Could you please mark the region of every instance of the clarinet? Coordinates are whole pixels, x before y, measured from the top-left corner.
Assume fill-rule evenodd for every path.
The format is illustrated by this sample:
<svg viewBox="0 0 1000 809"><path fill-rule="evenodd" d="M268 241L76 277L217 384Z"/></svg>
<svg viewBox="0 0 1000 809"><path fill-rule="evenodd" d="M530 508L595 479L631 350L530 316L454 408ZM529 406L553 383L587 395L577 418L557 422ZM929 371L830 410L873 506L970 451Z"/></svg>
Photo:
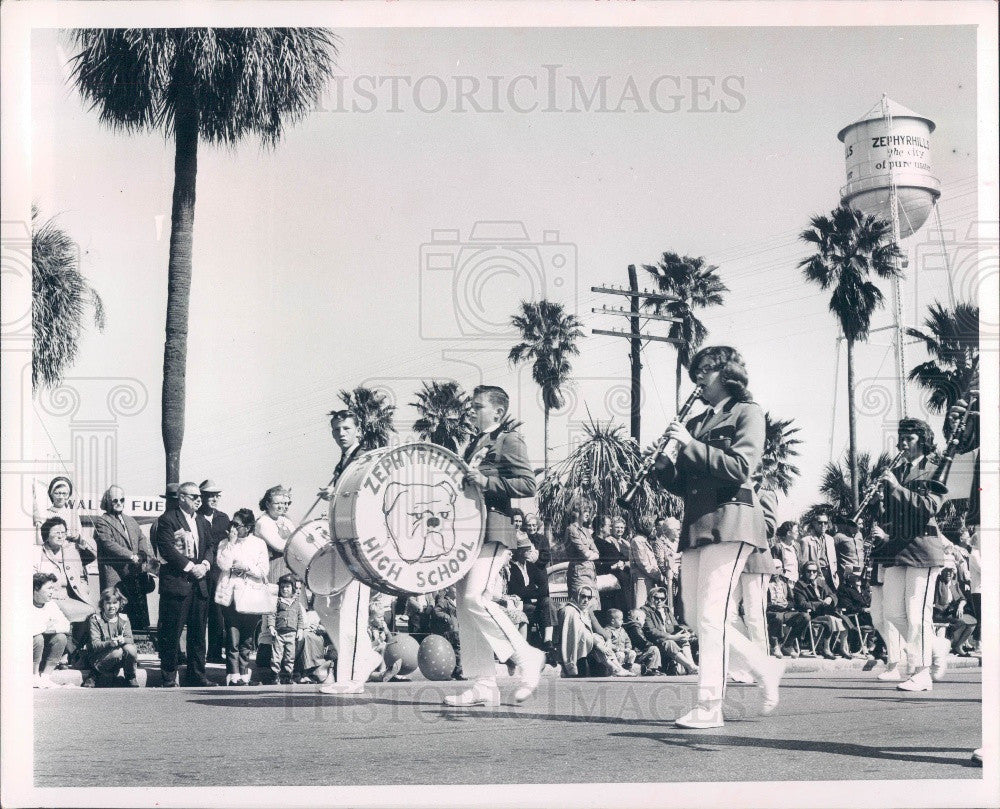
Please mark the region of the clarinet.
<svg viewBox="0 0 1000 809"><path fill-rule="evenodd" d="M660 456L666 453L675 459L677 448L665 434L659 440L653 451L644 461L631 481L628 489L625 494L617 499L618 505L624 509L631 509L632 503ZM697 385L680 410L675 418L676 421L683 421L695 403L700 397L704 386Z"/></svg>

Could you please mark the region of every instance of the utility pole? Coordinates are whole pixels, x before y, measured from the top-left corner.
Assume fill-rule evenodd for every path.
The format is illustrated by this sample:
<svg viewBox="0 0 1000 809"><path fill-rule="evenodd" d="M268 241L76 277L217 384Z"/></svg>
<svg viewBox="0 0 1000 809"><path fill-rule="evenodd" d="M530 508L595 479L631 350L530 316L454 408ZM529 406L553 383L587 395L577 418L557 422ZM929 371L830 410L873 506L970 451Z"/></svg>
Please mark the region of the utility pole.
<svg viewBox="0 0 1000 809"><path fill-rule="evenodd" d="M678 300L674 297L639 289L636 269L635 265L628 265L629 288L613 287L592 287L591 291L595 293L624 295L629 298L630 304L628 312L620 307L616 310L605 307L592 309L593 313L628 317L630 322L629 332L613 330L593 329L591 334L626 338L631 342L630 361L631 366L630 405L631 436L641 447L641 357L640 353L642 341L647 340L680 344L682 340L649 334L643 334L640 330L640 301L671 302ZM680 322L680 319L646 312L642 317L651 320L669 322Z"/></svg>

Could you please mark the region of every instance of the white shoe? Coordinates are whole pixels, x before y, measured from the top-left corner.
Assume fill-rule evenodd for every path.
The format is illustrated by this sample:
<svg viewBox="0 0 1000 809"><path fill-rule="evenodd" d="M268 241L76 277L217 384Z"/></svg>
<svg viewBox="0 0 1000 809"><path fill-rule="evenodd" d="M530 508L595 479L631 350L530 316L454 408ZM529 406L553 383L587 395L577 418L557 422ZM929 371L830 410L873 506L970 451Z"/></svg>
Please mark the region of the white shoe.
<svg viewBox="0 0 1000 809"><path fill-rule="evenodd" d="M900 683L896 686L898 690L909 691L928 691L932 690L932 683L931 674L929 669L924 668L916 672L908 679Z"/></svg>
<svg viewBox="0 0 1000 809"><path fill-rule="evenodd" d="M930 672L931 679L935 682L939 681L943 678L947 671L947 656L942 656L932 660L932 666Z"/></svg>
<svg viewBox="0 0 1000 809"><path fill-rule="evenodd" d="M729 671L729 678L731 682L745 684L752 684L756 682L752 674L747 671L738 669Z"/></svg>
<svg viewBox="0 0 1000 809"><path fill-rule="evenodd" d="M763 694L762 715L772 714L779 702L779 692L780 682L784 674L786 666L784 659L774 659L767 671L758 673L759 682L758 684Z"/></svg>
<svg viewBox="0 0 1000 809"><path fill-rule="evenodd" d="M318 692L331 695L355 695L364 693L365 687L365 683L360 681L349 681L345 682L336 682L323 684L318 687Z"/></svg>
<svg viewBox="0 0 1000 809"><path fill-rule="evenodd" d="M688 713L674 721L677 727L696 729L723 727L724 722L720 700L715 706L698 705Z"/></svg>
<svg viewBox="0 0 1000 809"><path fill-rule="evenodd" d="M889 667L884 671L877 675L875 679L882 681L899 681L903 679L899 669L899 665L897 664Z"/></svg>
<svg viewBox="0 0 1000 809"><path fill-rule="evenodd" d="M983 762L982 759L982 748L978 748L972 753L971 760L972 763L981 767Z"/></svg>
<svg viewBox="0 0 1000 809"><path fill-rule="evenodd" d="M546 661L546 655L540 650L531 647L526 654L526 660L523 667L519 667L518 672L521 680L521 684L514 693L514 700L519 703L528 699L538 687Z"/></svg>
<svg viewBox="0 0 1000 809"><path fill-rule="evenodd" d="M444 698L444 704L451 707L472 707L476 706L497 707L500 703L500 695L499 688L495 686L490 687L476 685L457 695L449 695Z"/></svg>
<svg viewBox="0 0 1000 809"><path fill-rule="evenodd" d="M48 675L38 675L35 681L34 688L47 689L59 688L61 686L52 680Z"/></svg>

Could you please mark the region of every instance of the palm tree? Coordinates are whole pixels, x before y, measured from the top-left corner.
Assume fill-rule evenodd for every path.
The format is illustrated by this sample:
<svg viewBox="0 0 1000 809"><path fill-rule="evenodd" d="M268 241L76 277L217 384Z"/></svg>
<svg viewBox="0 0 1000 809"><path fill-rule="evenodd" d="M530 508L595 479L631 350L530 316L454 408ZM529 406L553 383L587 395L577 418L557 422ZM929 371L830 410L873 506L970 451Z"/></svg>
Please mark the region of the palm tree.
<svg viewBox="0 0 1000 809"><path fill-rule="evenodd" d="M105 325L105 311L101 297L80 272L78 264L78 248L69 236L51 220L39 225L39 210L32 205L32 315L33 337L32 386L36 391L41 387L53 388L58 385L75 360L84 324L85 309L92 306L95 327L102 331Z"/></svg>
<svg viewBox="0 0 1000 809"><path fill-rule="evenodd" d="M593 503L598 513L614 516L622 515L631 520L634 528L638 518L652 519L657 516L677 516L681 510L681 501L645 480L633 502L633 508L624 516L616 500L625 493L644 460L637 444L623 435L624 425L591 421L583 426L586 436L569 457L554 466L551 474L543 480L538 493L539 511L544 520L554 528L557 536L564 523L566 513L570 508L583 502Z"/></svg>
<svg viewBox="0 0 1000 809"><path fill-rule="evenodd" d="M83 98L98 110L101 122L119 132L161 131L175 141L174 180L168 271L168 290L163 371L161 427L166 458L166 482L178 481L185 414L185 382L189 302L192 274L193 231L199 141L234 146L247 135L259 136L263 147L275 147L287 125L302 119L318 102L334 67L335 48L332 35L323 28L175 28L171 29L75 29L71 35L79 51L73 59L73 78Z"/></svg>
<svg viewBox="0 0 1000 809"><path fill-rule="evenodd" d="M793 419L782 420L772 418L769 412L765 412L765 442L761 463L754 478L759 488L778 491L787 496L793 482L800 474L800 470L789 460L800 454L796 447L803 442L793 436L801 430L797 427L792 427Z"/></svg>
<svg viewBox="0 0 1000 809"><path fill-rule="evenodd" d="M577 342L583 335L581 321L574 315L566 313L562 304L543 300L536 302L522 301L521 312L512 317L512 323L520 332L522 341L511 348L508 358L514 365L533 360L532 379L541 387L544 417L544 450L543 473L547 476L549 452L548 439L550 410L561 407L564 401L561 389L568 379L571 369L570 356L579 354Z"/></svg>
<svg viewBox="0 0 1000 809"><path fill-rule="evenodd" d="M660 291L677 299L676 301L648 301L645 305L656 313L678 318L679 322L671 323L667 338L679 341L674 344L676 348L675 409L680 410L680 388L683 369L689 367L692 358L707 337L708 330L696 315L696 310L723 304L723 293L729 291L717 274L719 268L714 265L706 265L704 257L681 256L672 252L664 252L658 265L643 265L644 269L654 278Z"/></svg>
<svg viewBox="0 0 1000 809"><path fill-rule="evenodd" d="M929 308L929 313L924 322L926 331L915 328L907 328L906 333L922 342L931 359L912 368L907 377L930 392L929 407L936 413L951 407L972 385L979 354L979 307L968 303L958 303L953 310L946 309L936 300Z"/></svg>
<svg viewBox="0 0 1000 809"><path fill-rule="evenodd" d="M890 223L842 204L828 216L818 215L811 218L811 227L800 234L800 239L816 247L816 253L799 262L807 281L817 283L823 291L833 287L829 308L837 318L847 344L849 439L849 456L852 502L856 509L858 494L856 420L854 391L854 344L867 339L874 310L883 305L884 298L878 287L869 279L872 274L885 280L901 276L895 261L903 255L892 236Z"/></svg>
<svg viewBox="0 0 1000 809"><path fill-rule="evenodd" d="M846 466L832 461L825 466L821 483L819 488L826 501L824 508L839 512L849 512L853 514L857 507L850 477L850 457L845 458ZM857 479L861 489L866 491L881 475L888 467L893 458L889 453L883 452L873 461L870 453L862 452L856 458Z"/></svg>
<svg viewBox="0 0 1000 809"><path fill-rule="evenodd" d="M425 381L421 390L416 393L416 401L410 403L420 414L412 427L422 439L454 451L475 431L472 416L471 399L455 381L440 382L434 381L429 383Z"/></svg>
<svg viewBox="0 0 1000 809"><path fill-rule="evenodd" d="M397 432L393 423L396 406L387 402L386 395L370 388L358 386L353 391L342 390L338 394L346 407L354 412L359 419L360 443L364 451L387 446L389 442L390 433Z"/></svg>

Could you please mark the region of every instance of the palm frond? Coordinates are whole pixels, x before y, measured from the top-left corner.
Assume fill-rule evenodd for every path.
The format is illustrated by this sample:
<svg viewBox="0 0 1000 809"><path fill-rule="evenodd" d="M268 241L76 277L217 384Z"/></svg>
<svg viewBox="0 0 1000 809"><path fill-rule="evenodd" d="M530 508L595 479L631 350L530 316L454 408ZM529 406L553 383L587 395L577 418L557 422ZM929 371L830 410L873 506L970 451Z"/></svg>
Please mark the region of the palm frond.
<svg viewBox="0 0 1000 809"><path fill-rule="evenodd" d="M395 405L388 402L386 395L370 388L360 386L350 391L342 390L338 393L345 406L356 414L359 420L360 443L365 451L387 446L390 439L390 433L396 432L394 424Z"/></svg>

